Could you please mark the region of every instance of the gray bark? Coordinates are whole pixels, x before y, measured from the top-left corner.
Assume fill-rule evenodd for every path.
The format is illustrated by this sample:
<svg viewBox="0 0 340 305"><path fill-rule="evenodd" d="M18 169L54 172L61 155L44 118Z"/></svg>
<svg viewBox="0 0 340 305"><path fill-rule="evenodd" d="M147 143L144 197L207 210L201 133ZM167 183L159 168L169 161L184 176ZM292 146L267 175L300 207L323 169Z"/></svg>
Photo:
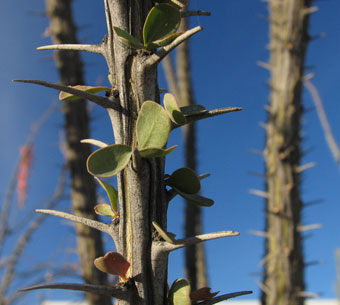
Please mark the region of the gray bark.
<svg viewBox="0 0 340 305"><path fill-rule="evenodd" d="M304 303L303 293L305 288L303 250L301 233L299 229L301 222L302 203L300 187L301 177L298 169L301 157L301 118L303 110L301 94L305 57L308 41L309 8L312 0L279 0L277 1L269 1L270 21L270 69L271 75L270 86L271 90L266 129L266 146L265 151L267 187L266 214L266 225L267 229L265 269L262 298L262 305L300 305Z"/></svg>

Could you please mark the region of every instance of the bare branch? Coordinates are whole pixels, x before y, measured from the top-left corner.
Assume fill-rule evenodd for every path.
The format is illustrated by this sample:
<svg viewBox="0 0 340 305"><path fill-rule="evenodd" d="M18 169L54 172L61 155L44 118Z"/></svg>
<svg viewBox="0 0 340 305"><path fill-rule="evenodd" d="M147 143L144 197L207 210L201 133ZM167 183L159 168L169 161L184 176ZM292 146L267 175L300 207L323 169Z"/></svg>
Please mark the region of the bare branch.
<svg viewBox="0 0 340 305"><path fill-rule="evenodd" d="M181 12L181 16L182 18L194 16L211 16L211 12L198 10L192 10L194 11L189 11Z"/></svg>
<svg viewBox="0 0 340 305"><path fill-rule="evenodd" d="M186 124L200 120L216 116L228 113L238 111L240 111L244 108L240 107L228 107L224 108L221 108L208 111L194 115L190 115L186 116ZM175 123L172 127L172 129L175 129L182 126L184 125L175 125Z"/></svg>
<svg viewBox="0 0 340 305"><path fill-rule="evenodd" d="M58 84L48 82L39 80L26 80L19 79L15 80L12 81L16 82L19 82L35 84L40 85L51 88L69 93L80 97L88 100L104 108L109 108L122 112L121 106L117 104L108 99L108 98L93 94L80 90L70 87Z"/></svg>
<svg viewBox="0 0 340 305"><path fill-rule="evenodd" d="M227 237L238 236L240 232L232 231L219 231L221 232L216 232L205 234L198 235L182 239L174 240L174 243L172 244L165 242L164 245L164 251L170 252L187 246L192 245L206 241L216 239Z"/></svg>
<svg viewBox="0 0 340 305"><path fill-rule="evenodd" d="M226 300L240 296L254 293L251 291L239 291L241 292L236 292L222 295L203 302L197 303L197 305L210 305L218 303L222 301Z"/></svg>
<svg viewBox="0 0 340 305"><path fill-rule="evenodd" d="M161 48L146 61L146 66L152 66L159 63L161 60L175 48L184 41L203 29L201 26L198 26L194 28L185 32L173 41L173 42L166 46Z"/></svg>
<svg viewBox="0 0 340 305"><path fill-rule="evenodd" d="M128 300L129 296L127 288L121 287L115 287L96 285L85 284L71 283L53 283L49 284L45 284L33 286L18 290L21 292L24 292L33 290L44 289L60 289L77 291L81 291L88 292L96 294L111 296L115 298L123 300Z"/></svg>
<svg viewBox="0 0 340 305"><path fill-rule="evenodd" d="M37 50L67 50L80 51L84 51L99 54L104 54L103 46L100 44L93 45L87 44L57 44L55 45L50 45L38 47Z"/></svg>
<svg viewBox="0 0 340 305"><path fill-rule="evenodd" d="M322 100L316 88L307 77L304 80L304 84L309 91L313 99L317 112L318 116L323 129L326 140L335 160L338 164L340 167L340 148L336 141L334 136L330 125L324 108L323 105Z"/></svg>

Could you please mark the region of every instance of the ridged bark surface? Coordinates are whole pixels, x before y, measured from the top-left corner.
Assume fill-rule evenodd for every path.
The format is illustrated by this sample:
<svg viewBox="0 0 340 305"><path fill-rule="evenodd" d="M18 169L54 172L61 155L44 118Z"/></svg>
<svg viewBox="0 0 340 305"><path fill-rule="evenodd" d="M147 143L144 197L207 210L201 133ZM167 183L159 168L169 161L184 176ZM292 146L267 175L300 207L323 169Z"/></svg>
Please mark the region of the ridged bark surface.
<svg viewBox="0 0 340 305"><path fill-rule="evenodd" d="M67 162L70 171L71 179L71 192L72 206L73 210L76 215L92 219L98 219L95 214L93 208L96 203L96 187L93 177L88 174L86 168L86 160L91 152L89 144L80 144L81 139L89 138L89 118L86 106L87 104L85 100L77 100L73 102L64 102L62 105L65 121L64 127L66 135L65 149ZM103 249L101 236L101 232L80 224L76 224L78 253L80 258L82 273L84 281L89 284L106 285L106 274L95 268L93 264L94 259L103 255ZM74 23L72 15L72 0L46 0L47 12L50 22L49 32L55 44L78 43L76 35L77 29ZM55 54L55 58L60 78L60 83L64 85L75 85L84 84L83 73L83 67L79 52L58 50ZM89 305L112 305L111 297L86 293L86 299Z"/></svg>
<svg viewBox="0 0 340 305"><path fill-rule="evenodd" d="M271 91L266 130L266 145L265 152L267 188L266 216L267 236L266 243L265 272L263 286L262 305L300 305L305 302L301 295L305 289L304 276L304 266L302 240L299 229L301 225L301 213L303 206L301 199L300 188L301 179L298 169L301 157L301 117L303 112L302 99L302 82L307 44L309 39L308 32L309 15L308 10L312 1L308 0L273 0L269 2L270 22L270 70L271 74L270 87Z"/></svg>

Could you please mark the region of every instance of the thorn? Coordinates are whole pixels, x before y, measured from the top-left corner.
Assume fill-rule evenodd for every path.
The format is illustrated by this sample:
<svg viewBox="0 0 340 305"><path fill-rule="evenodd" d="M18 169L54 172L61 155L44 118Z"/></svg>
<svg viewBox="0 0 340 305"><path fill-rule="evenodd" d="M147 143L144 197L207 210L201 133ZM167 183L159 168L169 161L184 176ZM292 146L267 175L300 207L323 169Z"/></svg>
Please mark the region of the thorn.
<svg viewBox="0 0 340 305"><path fill-rule="evenodd" d="M268 124L264 123L265 122L261 122L260 121L259 126L265 130L267 129Z"/></svg>
<svg viewBox="0 0 340 305"><path fill-rule="evenodd" d="M250 175L257 177L259 177L265 179L266 179L267 176L265 174L253 171L248 171L247 173Z"/></svg>
<svg viewBox="0 0 340 305"><path fill-rule="evenodd" d="M180 44L195 34L204 29L200 26L198 26L185 32L168 45L159 49L159 50L150 57L149 57L145 63L146 67L149 66L149 67L159 63L161 60L175 48Z"/></svg>
<svg viewBox="0 0 340 305"><path fill-rule="evenodd" d="M249 149L248 151L251 153L259 155L263 157L264 156L264 152L257 149Z"/></svg>
<svg viewBox="0 0 340 305"><path fill-rule="evenodd" d="M324 202L324 199L319 199L315 200L312 200L304 203L304 207L307 207L319 204Z"/></svg>
<svg viewBox="0 0 340 305"><path fill-rule="evenodd" d="M302 173L302 172L307 170L316 166L318 164L315 162L312 162L308 163L304 165L298 166L295 171L297 173Z"/></svg>
<svg viewBox="0 0 340 305"><path fill-rule="evenodd" d="M263 266L270 260L271 254L268 253L259 263L258 266L261 267Z"/></svg>
<svg viewBox="0 0 340 305"><path fill-rule="evenodd" d="M209 173L204 173L206 174L202 174L198 176L200 180L202 180L212 175Z"/></svg>
<svg viewBox="0 0 340 305"><path fill-rule="evenodd" d="M269 238L269 234L267 232L261 231L249 230L248 233L252 235L261 237L265 238Z"/></svg>
<svg viewBox="0 0 340 305"><path fill-rule="evenodd" d="M224 107L226 108L221 108L208 111L197 114L184 116L186 117L186 124L200 120L216 116L228 113L244 110L243 109L242 107ZM172 128L173 129L184 126L185 125L173 125Z"/></svg>
<svg viewBox="0 0 340 305"><path fill-rule="evenodd" d="M109 108L122 112L121 106L117 104L108 99L108 98L93 94L73 88L66 86L39 80L26 80L18 79L16 80L12 80L15 82L19 82L35 84L66 92L80 97L84 99L86 99L104 108Z"/></svg>
<svg viewBox="0 0 340 305"><path fill-rule="evenodd" d="M303 265L306 267L308 267L318 265L325 264L325 261L321 260L317 260L319 261L313 261L307 262Z"/></svg>
<svg viewBox="0 0 340 305"><path fill-rule="evenodd" d="M308 15L318 11L320 9L316 6L314 6L312 7L305 8L302 10L302 14L304 15Z"/></svg>
<svg viewBox="0 0 340 305"><path fill-rule="evenodd" d="M312 230L319 229L322 227L322 224L313 224L309 225L302 225L298 226L297 230L300 232L304 232Z"/></svg>
<svg viewBox="0 0 340 305"><path fill-rule="evenodd" d="M272 67L269 63L264 62L260 61L257 61L256 63L258 66L270 71Z"/></svg>
<svg viewBox="0 0 340 305"><path fill-rule="evenodd" d="M183 18L193 16L211 16L211 12L198 10L193 10L195 11L189 11L181 12L181 17Z"/></svg>
<svg viewBox="0 0 340 305"><path fill-rule="evenodd" d="M103 148L107 146L108 146L108 144L104 142L98 140L92 139L83 139L79 142L87 144L91 144L97 146L101 148Z"/></svg>
<svg viewBox="0 0 340 305"><path fill-rule="evenodd" d="M320 296L320 294L311 292L303 291L301 291L297 293L298 298L299 297L308 298L319 298Z"/></svg>
<svg viewBox="0 0 340 305"><path fill-rule="evenodd" d="M263 292L268 295L270 292L268 287L263 283L257 280L255 281L256 283Z"/></svg>
<svg viewBox="0 0 340 305"><path fill-rule="evenodd" d="M326 37L326 33L322 32L324 33L321 33L317 35L309 36L309 40L312 41L322 38Z"/></svg>
<svg viewBox="0 0 340 305"><path fill-rule="evenodd" d="M250 194L265 198L268 198L268 193L264 191L261 190L251 189L249 191Z"/></svg>
<svg viewBox="0 0 340 305"><path fill-rule="evenodd" d="M84 51L99 54L104 54L104 50L102 45L100 44L93 45L87 44L60 44L56 45L50 45L38 47L37 50L65 50L80 51Z"/></svg>
<svg viewBox="0 0 340 305"><path fill-rule="evenodd" d="M315 73L309 73L303 76L303 81L307 81L310 80L315 77Z"/></svg>

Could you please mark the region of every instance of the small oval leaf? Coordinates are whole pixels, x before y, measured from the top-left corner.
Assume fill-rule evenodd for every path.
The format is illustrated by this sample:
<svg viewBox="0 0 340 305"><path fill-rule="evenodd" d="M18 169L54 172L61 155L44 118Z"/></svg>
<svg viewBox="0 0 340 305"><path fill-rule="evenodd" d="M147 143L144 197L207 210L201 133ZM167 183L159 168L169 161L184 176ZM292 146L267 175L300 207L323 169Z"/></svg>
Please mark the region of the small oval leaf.
<svg viewBox="0 0 340 305"><path fill-rule="evenodd" d="M94 152L88 157L87 162L87 168L89 173L95 176L102 177L111 177L118 174L122 170L127 166L131 157L132 153L132 149L130 146L121 144L114 144L105 147Z"/></svg>
<svg viewBox="0 0 340 305"><path fill-rule="evenodd" d="M170 305L191 305L190 294L190 286L187 280L183 279L177 279L172 285L169 292L169 301Z"/></svg>
<svg viewBox="0 0 340 305"><path fill-rule="evenodd" d="M102 180L97 177L94 177L106 192L109 198L111 205L111 206L115 213L114 216L115 217L119 216L118 207L118 191L111 185Z"/></svg>
<svg viewBox="0 0 340 305"><path fill-rule="evenodd" d="M126 274L126 273L130 266L130 263L120 254L116 252L107 252L104 257L99 257L94 260L94 264L96 268L103 272L111 274L120 276L123 280L123 281L127 281Z"/></svg>
<svg viewBox="0 0 340 305"><path fill-rule="evenodd" d="M178 193L181 196L185 199L197 205L205 207L209 207L213 205L214 203L215 202L211 199L206 197L204 197L198 194L189 194L182 192L179 190L175 188L174 188Z"/></svg>
<svg viewBox="0 0 340 305"><path fill-rule="evenodd" d="M177 189L187 194L195 194L199 192L201 187L200 180L196 173L191 169L187 168L180 168L171 174L171 176L165 181L167 185L168 185Z"/></svg>
<svg viewBox="0 0 340 305"><path fill-rule="evenodd" d="M207 112L207 110L204 106L195 104L188 106L180 107L181 112L186 116L192 115L196 115L201 114Z"/></svg>
<svg viewBox="0 0 340 305"><path fill-rule="evenodd" d="M166 112L163 107L156 103L152 101L145 101L142 106L138 116L136 126L136 130L138 142L138 149L147 148L163 148L167 142L171 129L171 125L170 120Z"/></svg>
<svg viewBox="0 0 340 305"><path fill-rule="evenodd" d="M111 206L109 204L103 203L101 204L99 204L94 207L94 210L96 214L103 216L115 217L115 213L112 210Z"/></svg>
<svg viewBox="0 0 340 305"><path fill-rule="evenodd" d="M184 115L181 111L177 104L175 97L171 94L170 93L166 93L164 96L163 103L164 103L164 107L168 113L170 118L175 124L179 125L183 125L186 123L186 119Z"/></svg>
<svg viewBox="0 0 340 305"><path fill-rule="evenodd" d="M165 149L151 147L145 148L139 150L140 156L143 158L160 157L164 157L171 153L171 152L178 146L176 145L169 148Z"/></svg>
<svg viewBox="0 0 340 305"><path fill-rule="evenodd" d="M144 45L147 47L152 42L160 40L169 35L177 31L180 23L181 18L179 10L173 6L169 4L158 4L151 9L145 21L143 29L143 33Z"/></svg>
<svg viewBox="0 0 340 305"><path fill-rule="evenodd" d="M81 85L78 85L74 86L69 86L69 87L83 91L94 94L105 91L110 93L111 89L107 87L102 87L96 86L98 87L91 86ZM77 96L72 94L61 91L59 95L59 99L63 101L67 101L80 99L81 98Z"/></svg>
<svg viewBox="0 0 340 305"><path fill-rule="evenodd" d="M124 30L117 27L113 27L116 34L125 45L131 48L138 49L144 49L144 47L142 43L140 42L134 37Z"/></svg>

